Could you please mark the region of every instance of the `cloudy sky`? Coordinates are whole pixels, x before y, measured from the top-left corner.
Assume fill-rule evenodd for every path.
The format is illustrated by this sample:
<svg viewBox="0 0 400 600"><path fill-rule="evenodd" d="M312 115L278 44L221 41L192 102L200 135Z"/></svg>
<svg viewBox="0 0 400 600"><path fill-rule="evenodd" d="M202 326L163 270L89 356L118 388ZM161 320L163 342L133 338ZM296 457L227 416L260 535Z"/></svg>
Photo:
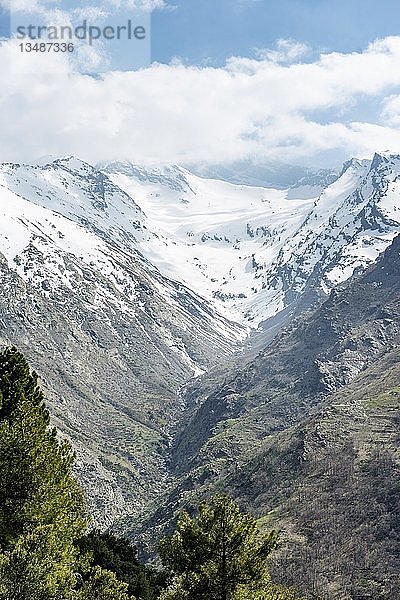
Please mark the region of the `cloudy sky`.
<svg viewBox="0 0 400 600"><path fill-rule="evenodd" d="M281 160L298 164L335 165L352 156L366 157L377 151L400 152L400 5L397 1L315 0L124 0L107 0L96 2L57 3L28 0L0 0L3 10L0 34L8 36L7 6L12 8L11 15L22 19L24 7L28 6L50 22L64 22L79 9L110 16L117 11L129 16L132 3L140 3L151 18L151 65L149 60L137 68L124 45L114 46L115 56L108 71L97 75L78 72L72 55L28 55L20 52L17 40L5 40L0 48L0 127L0 161L26 161L49 155L75 155L92 162L121 158L141 162L156 161L180 163L226 163L248 158L259 160ZM93 65L100 48L86 48L85 59Z"/></svg>

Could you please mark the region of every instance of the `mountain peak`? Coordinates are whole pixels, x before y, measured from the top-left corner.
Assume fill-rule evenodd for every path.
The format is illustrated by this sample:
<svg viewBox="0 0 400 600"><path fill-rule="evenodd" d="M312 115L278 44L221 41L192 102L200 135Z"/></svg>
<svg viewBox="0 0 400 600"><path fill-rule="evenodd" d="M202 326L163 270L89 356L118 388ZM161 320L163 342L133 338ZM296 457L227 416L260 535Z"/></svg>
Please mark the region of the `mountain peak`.
<svg viewBox="0 0 400 600"><path fill-rule="evenodd" d="M354 157L344 162L341 170L339 175L339 179L349 168L358 169L370 164L370 161L367 159L359 159Z"/></svg>
<svg viewBox="0 0 400 600"><path fill-rule="evenodd" d="M372 162L353 158L345 164L340 178L324 170L302 180L300 186L285 190L241 185L201 178L174 164L142 165L123 160L111 162L95 167L73 156L65 156L44 165L3 166L5 186L28 201L60 214L131 253L139 252L165 276L182 283L217 306L226 316L255 327L278 314L312 288L328 292L336 285L351 277L354 272L370 265L389 244L400 227L398 215L397 169L379 170L366 177ZM378 165L389 159L376 153L373 162Z"/></svg>
<svg viewBox="0 0 400 600"><path fill-rule="evenodd" d="M376 169L384 163L387 163L390 157L380 153L375 153L372 160L371 165L371 170L375 170Z"/></svg>
<svg viewBox="0 0 400 600"><path fill-rule="evenodd" d="M56 167L60 167L80 175L90 173L97 172L97 169L89 163L75 156L71 155L53 160L51 164Z"/></svg>

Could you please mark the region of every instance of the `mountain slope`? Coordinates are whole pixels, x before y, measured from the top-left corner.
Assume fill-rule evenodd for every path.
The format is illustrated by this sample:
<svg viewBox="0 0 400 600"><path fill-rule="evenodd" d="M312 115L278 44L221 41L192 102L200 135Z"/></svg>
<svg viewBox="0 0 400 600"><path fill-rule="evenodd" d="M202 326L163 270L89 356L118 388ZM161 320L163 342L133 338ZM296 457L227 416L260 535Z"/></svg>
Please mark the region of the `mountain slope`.
<svg viewBox="0 0 400 600"><path fill-rule="evenodd" d="M353 284L342 293L333 291L329 299L310 317L303 317L295 321L267 348L245 366L237 369L197 407L201 380L189 387L186 394L190 418L183 432L177 437L174 453L174 463L179 466L181 462L185 469L190 461L195 465L202 460L202 450L206 444L208 456L213 455L213 438L216 444L216 453L220 451L217 431L221 433L221 439L235 439L235 421L227 423L229 419L244 418L247 428L254 433L243 440L245 445L251 445L269 434L299 420L325 396L350 382L357 374L388 349L388 344L396 343L399 326L396 312L392 315L399 299L399 286L396 272L387 275L379 285L366 276ZM389 252L395 252L400 242L397 237ZM380 262L375 269L380 274Z"/></svg>
<svg viewBox="0 0 400 600"><path fill-rule="evenodd" d="M388 325L381 339L378 321L371 341L362 337L362 323L374 321L373 307L363 305L362 296L353 298L357 311L335 305L334 294L328 304L337 316L331 324L329 313L318 322L318 338L305 320L291 327L276 341L271 354L268 348L244 367L257 344L262 348L292 315L326 296L330 289L374 261L399 231L398 180L400 157L376 156L373 161L350 161L332 184L329 175L303 180L286 191L244 186L199 178L179 167L143 167L115 162L97 169L72 157L41 165L0 165L0 245L2 296L0 300L0 342L18 344L45 379L56 424L72 440L80 455L79 471L92 502L92 510L101 524L112 524L127 514L139 515L188 472L208 479L204 464L215 462L217 478L239 458L242 463L262 446L265 437L299 421L329 393L348 382L377 357L392 334ZM232 360L234 373L221 369L252 328L268 318L268 334L258 332L247 341L247 351ZM191 381L193 377L211 369L211 374ZM353 333L357 349L352 353Z"/></svg>
<svg viewBox="0 0 400 600"><path fill-rule="evenodd" d="M2 165L0 173L4 186L31 202L57 212L126 252L139 252L165 276L182 283L209 301L228 318L256 327L263 321L277 319L283 310L290 316L300 302L306 305L375 260L400 229L397 177L400 171L400 157L376 155L372 161L349 161L334 182L327 176L304 178L287 190L236 185L198 177L178 166L146 167L124 163L102 164L101 171L73 158L59 160L40 166Z"/></svg>
<svg viewBox="0 0 400 600"><path fill-rule="evenodd" d="M400 469L398 450L399 423L400 329L400 239L399 235L375 266L333 293L321 307L294 322L259 356L221 381L220 386L203 396L201 377L186 390L188 404L187 425L177 436L171 450L171 460L175 481L167 497L157 502L157 508L140 529L145 544L151 544L149 533L160 535L169 525L179 507L194 505L200 497L216 489L228 490L256 515L267 528L274 526L282 530L283 545L274 570L284 583L301 582L304 591L312 591L330 599L394 598L398 585L398 550L400 539L397 493Z"/></svg>
<svg viewBox="0 0 400 600"><path fill-rule="evenodd" d="M164 454L169 444L170 432L182 410L178 390L185 382L233 350L246 333L240 326L227 320L205 301L182 285L166 279L132 247L128 253L124 248L123 229L106 229L102 210L113 217L120 198L139 217L140 211L129 198L117 190L103 176L101 189L92 188L87 193L84 184L93 185L95 170L79 163L79 168L87 172L83 179L70 183L64 180L64 171L53 165L44 169L8 167L0 188L0 277L2 289L0 300L0 343L20 346L35 367L44 377L54 421L73 442L79 454L79 473L87 491L98 523L111 524L118 516L135 512L162 487L165 476ZM52 180L44 192L41 179L50 175ZM9 182L9 170L13 173L14 192ZM65 212L69 218L48 207L53 206ZM103 227L100 232L96 217Z"/></svg>
<svg viewBox="0 0 400 600"><path fill-rule="evenodd" d="M267 439L258 455L223 484L250 509L260 516L268 514L263 524L280 528L284 542L274 568L278 576L287 583L301 582L303 588L327 598L357 600L368 598L397 598L400 581L399 568L400 524L400 456L398 447L400 416L400 243L399 236L374 268L348 290L341 292L342 301L351 301L355 288L360 288L361 311L369 303L376 318L365 322L352 337L351 351L358 354L364 363L359 375L332 395L302 423ZM365 343L373 349L376 359L365 366Z"/></svg>
<svg viewBox="0 0 400 600"><path fill-rule="evenodd" d="M399 549L400 545L400 458L398 445L400 410L400 354L397 348L370 367L342 390L333 395L326 404L305 422L274 437L253 460L223 485L250 510L261 517L263 526L281 530L281 544L273 566L275 577L325 599L361 600L368 598L390 600L397 597L400 581Z"/></svg>
<svg viewBox="0 0 400 600"><path fill-rule="evenodd" d="M285 190L243 186L199 178L179 167L164 167L144 168L126 163L112 163L102 167L115 184L136 199L146 216L144 223L149 236L138 241L141 252L168 276L181 281L203 296L218 302L219 310L226 310L237 319L243 318L254 327L296 304L307 294L326 294L336 285L373 262L400 230L398 191L400 167L400 157L375 155L372 161L353 160L346 163L339 178L333 182L329 179L301 179L297 185ZM321 181L326 183L321 194Z"/></svg>

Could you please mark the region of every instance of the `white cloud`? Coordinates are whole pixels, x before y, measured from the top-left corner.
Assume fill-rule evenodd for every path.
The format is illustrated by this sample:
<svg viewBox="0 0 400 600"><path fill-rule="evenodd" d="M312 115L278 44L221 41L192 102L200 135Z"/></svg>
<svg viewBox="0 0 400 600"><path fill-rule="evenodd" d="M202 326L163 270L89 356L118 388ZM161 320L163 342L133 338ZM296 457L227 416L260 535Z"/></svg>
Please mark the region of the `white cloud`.
<svg viewBox="0 0 400 600"><path fill-rule="evenodd" d="M131 73L114 72L97 79L71 73L63 58L47 56L46 60L57 61L58 76L48 75L43 57L31 58L43 72L29 75L20 62L29 57L17 57L11 43L0 48L0 69L3 75L0 91L0 160L28 160L47 154L74 154L93 162L125 157L138 161L158 160L172 162L215 162L233 160L250 156L291 160L317 160L334 152L344 156L369 154L375 150L389 150L400 152L400 69L400 37L391 37L371 44L364 52L347 54L333 53L324 55L315 62L286 65L267 59L231 58L225 68L200 68L181 64L159 65ZM376 115L375 122L367 123L357 120L357 108L371 100L383 102L384 112ZM351 119L346 117L351 107Z"/></svg>
<svg viewBox="0 0 400 600"><path fill-rule="evenodd" d="M123 8L134 10L145 11L152 11L158 9L163 9L167 8L166 0L104 0L103 3L105 5L110 5L114 7Z"/></svg>
<svg viewBox="0 0 400 600"><path fill-rule="evenodd" d="M276 63L285 64L292 63L297 61L308 54L309 50L308 46L304 43L300 43L294 40L286 39L278 39L273 49L258 49L257 54L258 58Z"/></svg>
<svg viewBox="0 0 400 600"><path fill-rule="evenodd" d="M397 126L400 125L400 95L391 95L383 100L383 104L382 117L383 121L391 125Z"/></svg>
<svg viewBox="0 0 400 600"><path fill-rule="evenodd" d="M47 3L43 0L0 0L0 7L10 12L12 16L19 15L20 13L33 14L39 14L48 9Z"/></svg>
<svg viewBox="0 0 400 600"><path fill-rule="evenodd" d="M1 6L13 12L20 12L31 13L46 10L50 10L59 7L68 12L68 4L67 0L0 0L0 6ZM87 9L83 8L82 10L98 10L102 11L104 7L108 7L144 11L149 11L168 8L165 0L102 0L102 2L97 2L92 7L88 6Z"/></svg>
<svg viewBox="0 0 400 600"><path fill-rule="evenodd" d="M264 0L234 0L234 2L233 9L238 12L241 12L250 8L256 7L261 2Z"/></svg>
<svg viewBox="0 0 400 600"><path fill-rule="evenodd" d="M97 7L91 6L87 6L72 10L71 16L75 19L82 21L86 19L88 21L92 24L94 24L98 21L102 21L104 19L110 14L106 11L104 7L96 6Z"/></svg>
<svg viewBox="0 0 400 600"><path fill-rule="evenodd" d="M164 0L107 0L97 1L96 4L72 8L68 6L67 0L0 0L0 5L10 12L12 17L16 17L22 14L27 15L40 15L43 20L50 23L56 17L61 15L64 21L73 21L85 19L92 22L101 21L118 11L122 14L131 15L135 10L141 13L147 13L157 9L175 8L172 6L167 6Z"/></svg>

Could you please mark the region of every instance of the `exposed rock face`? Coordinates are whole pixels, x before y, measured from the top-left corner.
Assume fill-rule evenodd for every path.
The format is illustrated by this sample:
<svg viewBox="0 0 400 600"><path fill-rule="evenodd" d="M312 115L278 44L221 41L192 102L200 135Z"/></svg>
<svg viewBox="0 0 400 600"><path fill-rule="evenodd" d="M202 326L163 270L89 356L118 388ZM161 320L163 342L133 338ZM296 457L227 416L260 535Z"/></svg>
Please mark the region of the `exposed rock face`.
<svg viewBox="0 0 400 600"><path fill-rule="evenodd" d="M203 303L184 288L147 272L139 262L119 262L119 268L130 281L131 295L120 294L111 281L72 257L65 257L67 268L80 274L73 289L62 287L46 295L11 270L3 259L1 267L2 294L0 300L0 344L15 344L24 351L43 379L55 424L73 441L78 453L78 471L88 493L97 523L110 525L119 515L134 513L160 489L166 476L163 456L169 444L169 433L180 415L179 387L201 367L205 369L219 356L233 350L235 329L231 330L232 338L226 337L212 325L216 318ZM226 325L228 333L230 325L221 318L219 326ZM94 301L104 294L100 302Z"/></svg>
<svg viewBox="0 0 400 600"><path fill-rule="evenodd" d="M400 230L399 193L400 157L376 155L373 160L352 160L345 164L339 178L326 173L305 176L287 190L227 184L221 181L203 180L177 166L147 169L127 163L112 163L102 167L116 185L135 198L148 217L145 221L147 236L138 238L139 249L166 274L186 283L190 288L218 303L220 310L228 310L237 320L244 319L254 328L264 321L265 327L273 327L279 316L292 314L307 297L309 304L375 261Z"/></svg>
<svg viewBox="0 0 400 600"><path fill-rule="evenodd" d="M95 170L81 163L65 170L56 164L38 171L32 167L21 186L21 196L7 187L0 188L2 221L0 277L2 290L0 301L0 343L19 346L43 378L55 425L71 439L78 453L78 473L86 489L97 525L111 525L119 516L137 513L145 503L162 489L166 475L164 454L169 444L170 433L182 410L178 390L186 381L229 353L246 334L244 328L227 320L205 301L181 284L166 279L132 247L128 253L126 247L137 228L141 212L131 199ZM111 224L121 203L135 218L124 238L123 229ZM49 177L50 193L44 195L40 177ZM48 207L65 211L67 217ZM18 171L17 167L7 167L7 171Z"/></svg>
<svg viewBox="0 0 400 600"><path fill-rule="evenodd" d="M395 598L400 581L398 558L400 531L398 526L400 458L398 446L400 407L399 381L400 373L400 237L397 237L375 266L358 278L334 292L320 308L295 321L258 357L225 378L216 389L201 393L201 378L187 389L187 424L176 438L170 455L176 478L174 487L142 529L144 542L150 542L148 531L164 532L179 507L194 505L198 499L216 489L227 489L245 506L261 518L264 526L282 529L283 546L274 568L277 577L288 583L300 583L302 588L330 599Z"/></svg>
<svg viewBox="0 0 400 600"><path fill-rule="evenodd" d="M277 576L289 583L301 582L302 588L326 598L357 600L368 598L397 598L400 581L399 555L400 539L400 456L398 444L400 429L400 243L399 236L375 267L357 282L334 296L333 308L348 301L348 312L358 313L364 320L353 330L348 330L341 360L329 361L330 380L338 390L329 396L302 422L266 440L260 452L224 483L232 493L259 516L266 515L265 525L279 527L284 541L274 567ZM331 348L336 352L338 342ZM342 367L332 369L333 363Z"/></svg>
<svg viewBox="0 0 400 600"><path fill-rule="evenodd" d="M189 457L196 463L204 443L208 443L219 423L244 415L248 423L253 422L255 432L259 429L255 424L262 418L262 437L297 421L324 397L350 382L360 372L398 340L399 325L397 309L399 294L396 254L400 241L397 237L394 244L387 252L384 263L380 260L373 271L352 283L342 291L334 290L328 300L310 316L302 317L292 322L272 344L246 365L225 378L223 385L210 393L198 408L194 406L186 427L178 437L173 455L175 464L179 465L182 456L185 466ZM196 381L187 393L187 401L196 400Z"/></svg>
<svg viewBox="0 0 400 600"><path fill-rule="evenodd" d="M397 597L400 580L399 546L400 542L400 458L398 445L400 416L400 356L398 350L390 352L364 371L342 390L329 397L326 403L304 422L271 438L259 454L224 484L241 503L261 518L264 527L275 527L280 530L282 542L272 568L276 578L298 585L303 590L328 599L362 600L366 598L383 598L388 600Z"/></svg>
<svg viewBox="0 0 400 600"><path fill-rule="evenodd" d="M394 549L378 542L393 531L394 544L399 544L395 525L398 458L395 448L398 422L396 385L400 323L399 254L399 222L400 157L376 155L373 161L349 161L338 179L327 173L303 179L289 190L268 190L203 180L178 167L146 169L128 164L103 165L100 170L75 159L61 159L45 166L1 165L0 172L0 344L17 344L43 378L55 424L78 450L78 474L85 487L96 523L139 535L150 549L181 506L216 488L228 489L261 518L284 529L285 551L274 566L278 576L289 581L306 564L300 578L304 589L313 589L331 598L390 598L397 583ZM365 547L354 565L356 574L367 568L369 584L345 567L363 534L373 549L370 557ZM354 499L360 529L350 536L349 498ZM371 563L379 551L388 563L383 582ZM251 327L267 319L265 328L253 333L244 352L235 355ZM378 529L368 529L368 521L384 515ZM341 558L330 565L331 541ZM362 272L387 248L385 255L367 273ZM379 485L391 499L389 504L377 491ZM371 497L372 511L368 512L363 496ZM337 523L340 536L329 537Z"/></svg>

